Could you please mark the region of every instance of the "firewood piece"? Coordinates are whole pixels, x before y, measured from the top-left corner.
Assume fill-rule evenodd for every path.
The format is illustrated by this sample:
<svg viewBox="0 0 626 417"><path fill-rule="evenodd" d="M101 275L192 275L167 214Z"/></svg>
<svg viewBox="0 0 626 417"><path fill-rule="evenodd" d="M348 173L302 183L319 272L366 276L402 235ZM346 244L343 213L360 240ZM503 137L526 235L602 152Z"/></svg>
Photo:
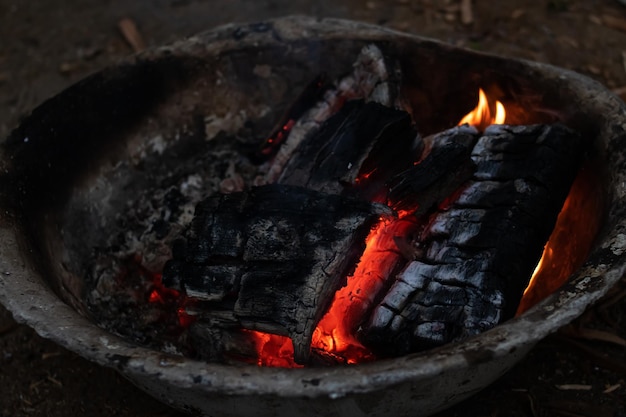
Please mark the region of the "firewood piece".
<svg viewBox="0 0 626 417"><path fill-rule="evenodd" d="M291 130L298 120L318 102L323 98L323 94L331 87L324 74L321 74L309 83L300 94L298 97L290 106L254 157L257 161L269 157L274 156L282 144L289 135Z"/></svg>
<svg viewBox="0 0 626 417"><path fill-rule="evenodd" d="M472 158L477 167L474 179L467 184L450 206L433 214L418 239L425 252L422 258L409 263L396 277L391 287L363 327L360 337L366 345L384 354L401 354L464 339L484 331L513 316L533 270L539 259L579 166L582 144L579 135L560 125L539 125L535 126L492 126L487 129L472 151Z"/></svg>
<svg viewBox="0 0 626 417"><path fill-rule="evenodd" d="M164 270L163 283L170 287L184 289L187 294L211 302L217 313L232 306L234 316L243 328L290 336L293 341L296 361L305 363L309 354L311 337L315 326L326 310L336 290L341 287L363 250L364 240L373 224L381 214L390 212L386 207L335 195L329 195L299 187L275 184L254 188L247 192L212 196L198 204L191 227L185 237L186 243L178 246Z"/></svg>
<svg viewBox="0 0 626 417"><path fill-rule="evenodd" d="M319 130L304 141L286 167L279 181L285 184L298 185L323 192L339 195L347 185L360 186L362 194L368 194L366 184L357 184L360 172L367 171L368 184L378 184L378 189L382 185L383 179L389 175L389 171L396 172L409 166L420 155L422 142L415 129L408 113L372 102L365 103L362 99L349 102L335 115L325 122Z"/></svg>
<svg viewBox="0 0 626 417"><path fill-rule="evenodd" d="M374 44L370 44L363 47L353 65L353 71L335 82L336 87L326 90L322 99L305 112L290 128L287 137L278 150L265 177L266 184L277 181L282 174L283 170L305 138L315 133L326 120L342 108L344 102L357 99L363 99L387 106L395 106L399 96L399 66L397 62L385 59L381 50Z"/></svg>
<svg viewBox="0 0 626 417"><path fill-rule="evenodd" d="M440 133L428 139L433 145L423 160L391 178L388 183L389 189L388 199L393 207L398 210L418 207L416 215L420 216L449 196L464 183L471 178L475 170L475 165L470 157L475 143L478 137L478 131L473 127L463 125Z"/></svg>

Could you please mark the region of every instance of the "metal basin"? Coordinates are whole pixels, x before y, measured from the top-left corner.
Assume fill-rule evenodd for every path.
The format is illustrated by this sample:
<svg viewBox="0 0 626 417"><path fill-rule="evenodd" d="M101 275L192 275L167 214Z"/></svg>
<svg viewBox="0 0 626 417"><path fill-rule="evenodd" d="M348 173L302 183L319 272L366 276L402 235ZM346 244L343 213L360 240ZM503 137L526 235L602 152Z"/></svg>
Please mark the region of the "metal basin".
<svg viewBox="0 0 626 417"><path fill-rule="evenodd" d="M3 144L0 153L0 300L18 320L34 328L39 334L101 365L113 367L156 398L178 408L219 416L323 415L328 416L425 416L445 408L477 392L507 371L540 340L577 317L621 278L625 267L622 255L626 248L626 223L624 219L626 115L624 104L599 84L583 76L544 64L500 58L454 48L445 44L373 26L341 20L292 17L259 24L225 26L163 48L151 50L84 80L39 106ZM103 179L117 164L126 163L137 173L160 162L167 166L168 150L183 139L191 147L196 137L184 134L197 122L205 133L235 134L245 128L259 138L286 108L296 92L323 70L334 77L346 71L362 46L372 42L400 61L406 78L403 86L423 124L423 134L449 127L467 108L473 93L479 86L494 87L524 110L523 117L538 121L558 119L581 132L589 142L588 156L600 179L596 196L605 202L601 229L584 266L560 289L520 316L467 341L427 352L355 366L326 368L280 369L209 364L138 346L94 325L85 309L81 273L83 248L93 246L106 231L106 221L86 224L85 219L97 219L123 210L123 204L112 198L124 182ZM77 209L90 198L97 209L96 216Z"/></svg>

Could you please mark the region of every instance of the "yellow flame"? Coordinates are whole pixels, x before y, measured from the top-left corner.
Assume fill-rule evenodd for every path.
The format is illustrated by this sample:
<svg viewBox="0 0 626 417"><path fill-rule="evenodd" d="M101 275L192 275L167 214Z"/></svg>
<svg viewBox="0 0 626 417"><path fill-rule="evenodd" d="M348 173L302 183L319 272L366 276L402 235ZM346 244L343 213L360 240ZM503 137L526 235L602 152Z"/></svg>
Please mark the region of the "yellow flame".
<svg viewBox="0 0 626 417"><path fill-rule="evenodd" d="M488 99L481 87L479 90L479 99L476 108L463 117L459 123L459 125L468 124L473 126L482 131L488 126L492 124L503 124L506 119L506 112L503 104L499 101L495 101L495 116L492 116Z"/></svg>
<svg viewBox="0 0 626 417"><path fill-rule="evenodd" d="M506 117L506 113L505 109L503 105L500 101L496 101L496 115L493 124L504 124Z"/></svg>
<svg viewBox="0 0 626 417"><path fill-rule="evenodd" d="M542 251L542 256L539 261L534 270L530 280L523 294L525 296L530 293L532 288L536 285L536 282L538 278L539 273L542 269L544 265L545 258L552 258L553 249L547 245L545 245L543 253Z"/></svg>

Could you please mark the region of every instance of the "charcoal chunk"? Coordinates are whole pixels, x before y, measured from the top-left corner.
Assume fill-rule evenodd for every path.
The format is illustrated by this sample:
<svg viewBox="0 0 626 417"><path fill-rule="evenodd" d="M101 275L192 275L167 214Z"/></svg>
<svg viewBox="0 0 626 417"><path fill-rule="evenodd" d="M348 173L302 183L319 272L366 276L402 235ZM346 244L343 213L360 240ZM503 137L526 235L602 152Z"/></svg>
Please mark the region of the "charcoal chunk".
<svg viewBox="0 0 626 417"><path fill-rule="evenodd" d="M373 102L366 102L362 100L354 100L346 103L338 113L328 119L315 134L305 139L287 165L280 179L281 183L301 186L332 194L341 194L347 186L360 188L360 195L366 198L376 194L390 175L408 168L421 152L423 144L413 125L410 114ZM367 177L367 181L361 181L360 175Z"/></svg>
<svg viewBox="0 0 626 417"><path fill-rule="evenodd" d="M297 361L307 361L313 329L328 306L336 290L341 287L362 252L365 238L375 220L387 210L378 205L337 195L331 195L296 186L274 184L255 188L245 192L213 196L198 204L193 222L174 258L164 268L164 282L177 285L189 295L209 303L202 306L204 319L233 307L233 315L243 328L285 335L292 337Z"/></svg>
<svg viewBox="0 0 626 417"><path fill-rule="evenodd" d="M424 349L476 335L513 316L534 268L538 261L581 162L582 142L579 135L560 124L524 126L490 126L478 140L470 153L476 168L473 178L465 183L449 206L438 208L429 218L417 240L424 250L422 258L411 261L397 276L380 303L373 309L359 335L363 343L386 355L396 355Z"/></svg>
<svg viewBox="0 0 626 417"><path fill-rule="evenodd" d="M425 213L449 196L464 183L471 178L475 170L475 166L470 156L475 143L478 137L478 131L472 127L465 125L445 131L430 138L431 149L423 159L409 168L395 175L388 181L389 193L388 198L392 206L398 210L403 210L418 207L416 214L419 216Z"/></svg>

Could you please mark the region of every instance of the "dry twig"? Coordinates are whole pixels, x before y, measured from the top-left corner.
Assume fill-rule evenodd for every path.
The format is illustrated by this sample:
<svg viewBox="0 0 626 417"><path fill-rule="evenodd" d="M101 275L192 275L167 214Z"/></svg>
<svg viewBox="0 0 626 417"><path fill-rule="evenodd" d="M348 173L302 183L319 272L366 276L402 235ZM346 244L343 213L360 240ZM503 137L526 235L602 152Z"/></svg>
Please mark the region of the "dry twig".
<svg viewBox="0 0 626 417"><path fill-rule="evenodd" d="M42 360L46 360L51 358L61 356L62 353L60 352L44 352L42 355Z"/></svg>
<svg viewBox="0 0 626 417"><path fill-rule="evenodd" d="M593 341L599 341L614 344L622 347L626 347L626 340L617 335L617 334L601 330L582 327L578 328L571 325L561 329L561 333L567 336L579 339L583 339Z"/></svg>
<svg viewBox="0 0 626 417"><path fill-rule="evenodd" d="M135 52L139 52L145 49L145 43L142 36L139 31L135 23L132 19L128 18L123 18L118 23L118 27L122 35L127 42L132 48Z"/></svg>
<svg viewBox="0 0 626 417"><path fill-rule="evenodd" d="M466 25L473 23L473 13L472 4L471 0L461 0L460 8L461 14L461 22Z"/></svg>
<svg viewBox="0 0 626 417"><path fill-rule="evenodd" d="M521 17L526 14L526 11L523 9L515 9L512 13L511 15L511 19L515 20Z"/></svg>
<svg viewBox="0 0 626 417"><path fill-rule="evenodd" d="M537 407L536 406L536 402L533 396L529 393L528 392L527 396L529 403L530 409L533 417L538 417Z"/></svg>
<svg viewBox="0 0 626 417"><path fill-rule="evenodd" d="M605 394L609 394L615 391L620 388L621 388L621 384L618 383L607 387L606 388L603 392Z"/></svg>
<svg viewBox="0 0 626 417"><path fill-rule="evenodd" d="M55 378L49 375L48 374L47 379L48 381L58 386L58 387L62 388L63 386L62 382Z"/></svg>
<svg viewBox="0 0 626 417"><path fill-rule="evenodd" d="M560 385L556 385L556 388L560 390L565 390L565 391L569 390L580 391L588 391L592 389L592 385L580 384L564 384Z"/></svg>

